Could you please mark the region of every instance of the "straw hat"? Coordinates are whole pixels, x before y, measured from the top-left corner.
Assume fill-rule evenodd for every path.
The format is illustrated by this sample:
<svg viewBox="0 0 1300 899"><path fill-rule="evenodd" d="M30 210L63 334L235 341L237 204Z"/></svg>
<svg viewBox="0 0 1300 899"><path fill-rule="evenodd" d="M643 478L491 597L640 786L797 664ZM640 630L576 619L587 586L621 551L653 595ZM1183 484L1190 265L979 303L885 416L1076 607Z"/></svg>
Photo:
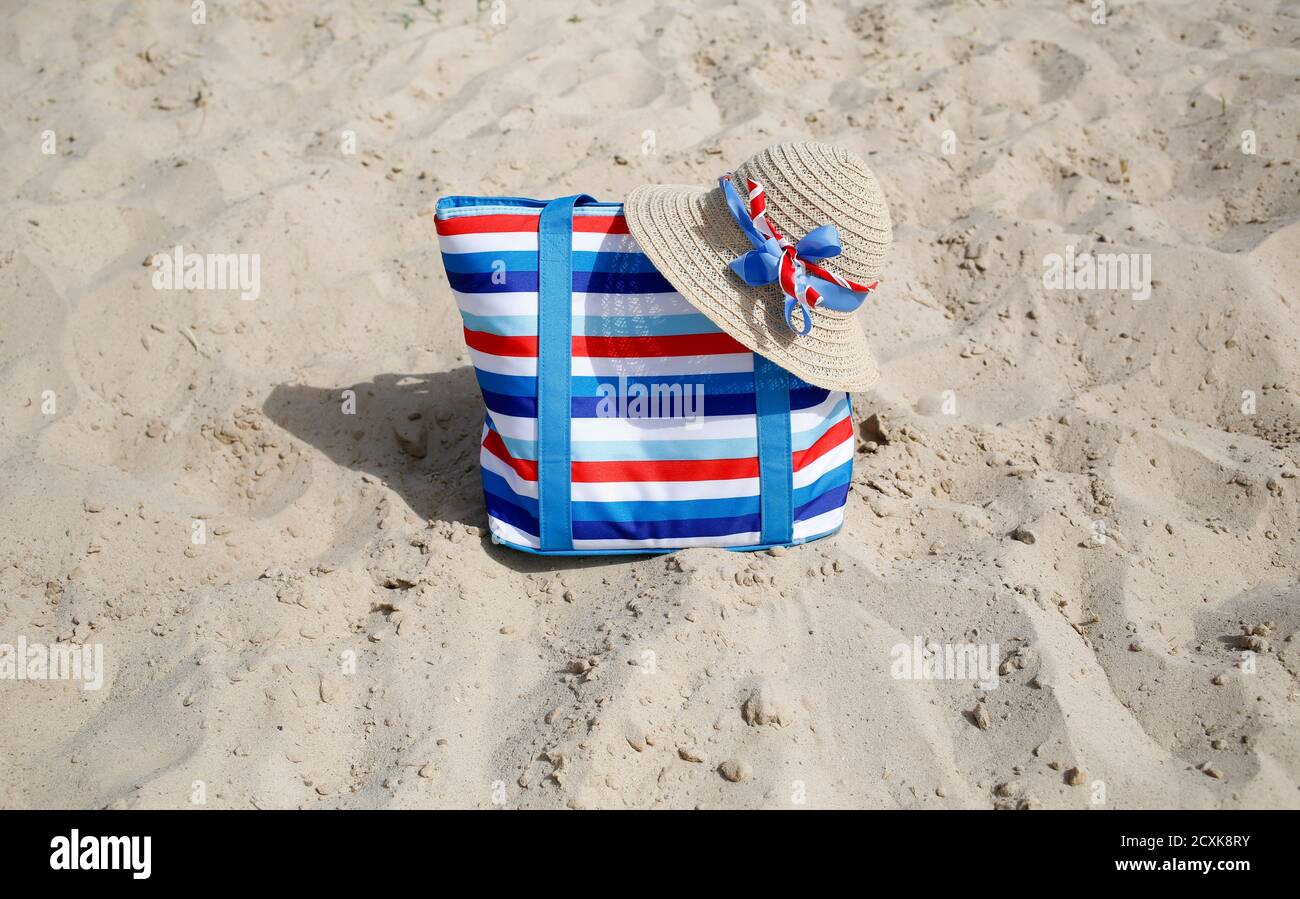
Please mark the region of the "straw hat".
<svg viewBox="0 0 1300 899"><path fill-rule="evenodd" d="M676 186L641 186L631 193L623 206L630 231L659 271L691 304L739 342L810 383L828 389L863 391L879 380L879 370L853 312L836 311L819 302L807 308L812 328L798 335L785 320L786 295L777 283L750 286L728 264L756 248L731 210L721 185L710 190ZM838 230L843 250L824 261L825 269L849 281L867 284L879 280L892 238L891 220L884 196L872 172L859 156L841 147L812 142L773 145L742 164L730 178L742 203L748 198L747 182L757 182L766 193L766 219L793 244L822 225L833 224ZM806 284L825 289L826 281L810 276ZM867 297L863 306L874 304L875 295Z"/></svg>

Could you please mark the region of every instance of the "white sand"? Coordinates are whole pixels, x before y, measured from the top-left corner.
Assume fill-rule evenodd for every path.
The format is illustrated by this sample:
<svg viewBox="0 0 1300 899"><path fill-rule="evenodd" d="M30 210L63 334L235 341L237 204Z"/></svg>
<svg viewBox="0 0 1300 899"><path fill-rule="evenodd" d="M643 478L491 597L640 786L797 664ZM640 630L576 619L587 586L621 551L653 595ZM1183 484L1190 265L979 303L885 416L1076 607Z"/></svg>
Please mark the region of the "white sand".
<svg viewBox="0 0 1300 899"><path fill-rule="evenodd" d="M265 2L208 3L208 24L191 25L186 4L13 4L0 30L0 298L0 642L102 644L107 672L98 692L71 682L0 681L0 806L146 806L558 806L1215 807L1300 805L1300 588L1300 451L1300 18L1286 2L1114 2L1103 26L1086 3L810 4L806 25L791 24L788 4L508 3L504 28L473 4ZM859 456L847 527L835 538L776 556L702 550L642 559L542 560L487 545L475 460L481 408L433 238L432 204L441 193L619 197L643 181L705 184L770 141L809 137L843 143L866 155L886 188L897 227L896 258L864 322L886 374L857 412L883 415L891 441ZM262 294L154 290L145 260L178 244L196 252L260 254ZM996 645L1008 672L991 691L968 682L891 678L890 647L913 640ZM1044 290L1043 259L1067 249L1149 253L1156 283L1144 303L1125 290ZM428 442L423 459L402 452L393 429ZM193 520L206 521L207 544L191 543ZM356 390L355 418L339 409L347 388ZM341 153L342 131L356 132L357 154Z"/></svg>

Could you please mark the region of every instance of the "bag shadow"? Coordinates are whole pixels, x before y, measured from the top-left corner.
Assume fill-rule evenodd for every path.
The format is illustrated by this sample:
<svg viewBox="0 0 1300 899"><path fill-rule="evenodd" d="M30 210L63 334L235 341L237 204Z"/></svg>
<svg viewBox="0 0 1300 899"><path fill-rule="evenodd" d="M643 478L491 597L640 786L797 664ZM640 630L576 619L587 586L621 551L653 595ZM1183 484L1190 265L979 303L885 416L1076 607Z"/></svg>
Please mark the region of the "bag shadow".
<svg viewBox="0 0 1300 899"><path fill-rule="evenodd" d="M426 374L379 373L368 381L331 387L284 383L273 388L263 404L264 414L294 436L320 451L335 463L372 476L399 494L415 513L424 518L482 525L485 519L478 469L478 452L483 406L471 366L460 366L449 371Z"/></svg>
<svg viewBox="0 0 1300 899"><path fill-rule="evenodd" d="M526 574L594 567L645 558L640 554L624 556L561 557L530 554L493 544L489 536L478 461L485 410L472 367L464 364L449 371L421 374L377 373L371 380L333 387L283 383L274 387L262 405L265 415L296 438L314 447L335 463L369 475L397 493L416 514L427 520L445 520L479 528L484 551L503 564Z"/></svg>

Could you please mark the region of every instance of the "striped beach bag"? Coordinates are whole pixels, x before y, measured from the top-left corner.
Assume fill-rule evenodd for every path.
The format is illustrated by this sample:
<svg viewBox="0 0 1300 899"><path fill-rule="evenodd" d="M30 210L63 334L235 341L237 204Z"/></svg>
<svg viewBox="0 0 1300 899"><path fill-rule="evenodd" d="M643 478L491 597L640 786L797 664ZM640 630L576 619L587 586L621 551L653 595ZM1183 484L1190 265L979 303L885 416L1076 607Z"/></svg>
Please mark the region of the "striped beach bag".
<svg viewBox="0 0 1300 899"><path fill-rule="evenodd" d="M851 479L854 442L848 395L811 386L738 343L690 305L651 264L628 231L621 205L580 196L548 201L518 198L453 196L438 201L436 225L444 266L463 321L464 337L486 408L480 459L487 514L493 541L525 551L575 555L653 552L700 546L752 550L811 541L840 529Z"/></svg>

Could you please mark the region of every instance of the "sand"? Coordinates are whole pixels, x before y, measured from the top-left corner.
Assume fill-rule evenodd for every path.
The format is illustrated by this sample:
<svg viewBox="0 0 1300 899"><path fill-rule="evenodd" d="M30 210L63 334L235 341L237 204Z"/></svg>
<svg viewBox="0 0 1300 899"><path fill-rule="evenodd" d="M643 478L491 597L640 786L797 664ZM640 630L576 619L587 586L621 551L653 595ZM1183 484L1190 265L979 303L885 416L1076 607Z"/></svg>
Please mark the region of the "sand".
<svg viewBox="0 0 1300 899"><path fill-rule="evenodd" d="M1086 3L839 4L288 3L208 3L206 24L192 24L187 4L12 4L0 29L0 298L0 644L103 648L102 680L0 679L0 805L7 807L1250 807L1300 807L1300 481L1300 19L1281 1L1112 3L1102 25ZM705 185L768 143L793 138L844 143L871 161L896 221L896 253L863 324L885 370L878 389L854 398L861 436L846 528L830 540L769 555L696 550L651 557L542 560L487 542L475 457L482 409L434 242L432 204L446 193L620 197L644 181ZM155 288L153 258L183 251L258 255L261 290ZM1088 252L1137 254L1151 278L1126 289L1046 288L1051 258ZM982 651L994 678L917 676L909 646Z"/></svg>

